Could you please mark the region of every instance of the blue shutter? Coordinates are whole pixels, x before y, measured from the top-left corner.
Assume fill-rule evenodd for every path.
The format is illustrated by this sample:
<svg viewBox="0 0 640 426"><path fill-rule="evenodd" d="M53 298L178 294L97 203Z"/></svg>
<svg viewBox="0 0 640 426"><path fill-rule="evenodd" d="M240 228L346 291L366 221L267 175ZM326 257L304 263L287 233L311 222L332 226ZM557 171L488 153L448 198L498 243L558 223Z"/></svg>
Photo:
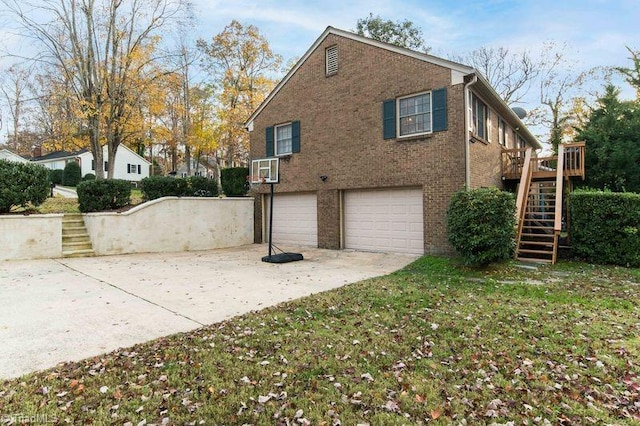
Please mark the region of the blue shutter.
<svg viewBox="0 0 640 426"><path fill-rule="evenodd" d="M269 157L273 157L274 155L274 128L275 127L271 126L266 128L266 156Z"/></svg>
<svg viewBox="0 0 640 426"><path fill-rule="evenodd" d="M137 170L138 174L141 174L141 166L139 163L137 166Z"/></svg>
<svg viewBox="0 0 640 426"><path fill-rule="evenodd" d="M300 151L301 146L300 137L300 121L293 121L292 124L292 152L295 153L299 153Z"/></svg>
<svg viewBox="0 0 640 426"><path fill-rule="evenodd" d="M395 99L383 101L383 139L392 139L396 137L396 120L395 113L396 103Z"/></svg>
<svg viewBox="0 0 640 426"><path fill-rule="evenodd" d="M441 89L435 90L432 93L432 105L433 131L442 131L447 130L447 92L445 87Z"/></svg>

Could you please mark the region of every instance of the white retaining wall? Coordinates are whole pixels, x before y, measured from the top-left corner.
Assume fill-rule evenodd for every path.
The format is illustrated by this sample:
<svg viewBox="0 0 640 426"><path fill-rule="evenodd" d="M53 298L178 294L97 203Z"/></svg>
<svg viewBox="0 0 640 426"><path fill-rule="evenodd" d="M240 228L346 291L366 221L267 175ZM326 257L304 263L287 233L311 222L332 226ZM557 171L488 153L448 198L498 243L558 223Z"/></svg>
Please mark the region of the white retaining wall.
<svg viewBox="0 0 640 426"><path fill-rule="evenodd" d="M0 260L34 259L47 258L58 258L62 256L62 214L50 214L46 215L0 215Z"/></svg>
<svg viewBox="0 0 640 426"><path fill-rule="evenodd" d="M106 212L84 214L84 220L96 255L105 255L152 252L170 252L204 250L239 246L253 243L253 219L254 209L253 198L230 198L164 197L140 205L128 211L120 213Z"/></svg>

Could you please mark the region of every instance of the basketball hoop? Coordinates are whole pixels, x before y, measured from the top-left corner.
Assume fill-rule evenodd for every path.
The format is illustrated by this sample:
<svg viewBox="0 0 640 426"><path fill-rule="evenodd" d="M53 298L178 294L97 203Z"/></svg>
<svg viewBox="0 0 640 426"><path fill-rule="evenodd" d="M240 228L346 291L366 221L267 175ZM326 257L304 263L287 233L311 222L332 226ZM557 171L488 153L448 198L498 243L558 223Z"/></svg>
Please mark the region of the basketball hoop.
<svg viewBox="0 0 640 426"><path fill-rule="evenodd" d="M279 157L271 157L260 159L252 160L251 167L251 172L247 179L250 183L251 190L255 193L259 193L262 184L268 183L270 187L270 197L269 230L269 234L268 238L269 246L268 256L261 257L263 262L274 263L285 263L295 261L303 260L303 255L298 253L288 253L278 249L282 252L278 254L274 254L274 246L272 241L273 225L274 185L279 183Z"/></svg>
<svg viewBox="0 0 640 426"><path fill-rule="evenodd" d="M251 193L257 193L259 192L262 185L266 183L266 178L264 177L256 176L252 175L248 175L247 178L247 185Z"/></svg>

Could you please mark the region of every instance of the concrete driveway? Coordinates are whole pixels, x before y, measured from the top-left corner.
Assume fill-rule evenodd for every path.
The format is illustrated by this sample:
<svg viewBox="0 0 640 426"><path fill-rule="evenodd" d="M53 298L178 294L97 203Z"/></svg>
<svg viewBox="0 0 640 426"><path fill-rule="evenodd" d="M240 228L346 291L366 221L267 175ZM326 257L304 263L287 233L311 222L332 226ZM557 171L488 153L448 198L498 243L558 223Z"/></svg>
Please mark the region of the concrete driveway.
<svg viewBox="0 0 640 426"><path fill-rule="evenodd" d="M54 367L58 362L78 360L168 335L191 330L235 316L293 299L339 287L349 283L395 271L414 260L416 256L284 247L288 251L304 253L305 261L285 264L268 264L260 260L267 250L263 244L236 248L208 251L81 258L0 262L0 378L13 378L32 371Z"/></svg>

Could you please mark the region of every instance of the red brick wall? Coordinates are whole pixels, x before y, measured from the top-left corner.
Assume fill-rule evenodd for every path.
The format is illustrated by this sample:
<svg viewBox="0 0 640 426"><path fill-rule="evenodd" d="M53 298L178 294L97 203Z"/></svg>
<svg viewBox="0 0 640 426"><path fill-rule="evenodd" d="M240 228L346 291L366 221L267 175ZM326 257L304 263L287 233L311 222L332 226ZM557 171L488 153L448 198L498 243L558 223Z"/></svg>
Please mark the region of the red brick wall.
<svg viewBox="0 0 640 426"><path fill-rule="evenodd" d="M447 253L451 251L446 238L445 213L451 194L464 187L465 177L464 146L464 108L462 84L451 86L451 71L447 68L428 63L383 49L330 34L290 79L256 118L251 136L251 158L265 157L265 127L300 119L301 131L301 151L280 162L280 182L276 187L276 192L316 191L318 196L318 239L320 247L337 249L340 245L340 191L363 188L421 187L424 193L425 231L425 253ZM382 140L382 104L385 100L447 86L448 130L412 140ZM334 76L325 77L325 48L338 44L339 70ZM260 242L261 209L256 206L256 241ZM320 178L321 174L329 177L325 183Z"/></svg>

